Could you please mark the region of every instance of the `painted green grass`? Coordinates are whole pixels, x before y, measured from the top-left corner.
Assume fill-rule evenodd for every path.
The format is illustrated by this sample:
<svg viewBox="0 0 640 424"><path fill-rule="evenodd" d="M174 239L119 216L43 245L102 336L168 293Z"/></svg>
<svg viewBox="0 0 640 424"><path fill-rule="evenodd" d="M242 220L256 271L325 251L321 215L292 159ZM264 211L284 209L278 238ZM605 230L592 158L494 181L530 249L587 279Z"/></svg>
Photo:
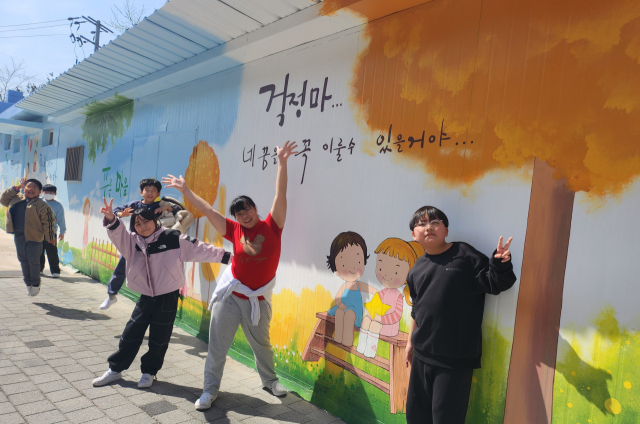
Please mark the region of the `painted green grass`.
<svg viewBox="0 0 640 424"><path fill-rule="evenodd" d="M6 216L6 207L2 206L0 206L0 229L7 231L6 230L5 224Z"/></svg>
<svg viewBox="0 0 640 424"><path fill-rule="evenodd" d="M481 368L474 371L466 424L474 424L478 423L489 424L503 424L506 397L506 390L511 344L503 335L500 329L489 320L485 320L483 327L483 354L481 364Z"/></svg>
<svg viewBox="0 0 640 424"><path fill-rule="evenodd" d="M276 370L284 385L293 392L351 424L366 424L375 423L398 424L407 422L404 414L391 414L390 409L389 395L374 386L322 359L317 362L302 361L302 353L297 348L299 334L295 331L289 345L274 345L274 359ZM475 372L466 424L502 424L504 412L506 381L511 344L490 321L486 320L483 326L483 339L484 351L481 369ZM191 298L181 297L180 306L175 323L189 333L207 342L210 313L203 307L203 303ZM112 272L103 267L91 266L88 251L86 259L82 259L82 250L71 247L74 257L72 266L107 285ZM236 360L255 369L254 355L240 327L234 339L229 355ZM384 381L389 382L389 373L351 354L343 352L340 357L362 370ZM388 360L390 345L385 342L379 342L378 355ZM122 294L136 302L139 295L124 288ZM358 340L356 332L355 345Z"/></svg>
<svg viewBox="0 0 640 424"><path fill-rule="evenodd" d="M613 306L606 305L594 319L592 328L563 328L559 341L554 387L553 408L553 423L636 424L640 422L640 342L640 333L634 329L627 328L619 324Z"/></svg>

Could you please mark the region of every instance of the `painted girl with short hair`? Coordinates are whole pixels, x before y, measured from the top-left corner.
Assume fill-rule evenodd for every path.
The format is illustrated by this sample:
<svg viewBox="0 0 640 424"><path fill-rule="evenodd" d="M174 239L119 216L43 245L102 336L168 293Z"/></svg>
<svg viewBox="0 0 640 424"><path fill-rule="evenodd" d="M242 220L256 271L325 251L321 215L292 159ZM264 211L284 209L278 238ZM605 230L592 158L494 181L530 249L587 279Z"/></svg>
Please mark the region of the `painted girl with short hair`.
<svg viewBox="0 0 640 424"><path fill-rule="evenodd" d="M345 281L337 293L335 299L336 305L329 310L328 314L335 317L335 331L334 340L346 346L353 346L354 326L360 328L363 317L363 303L362 292L376 293L377 289L357 280L363 275L368 256L366 243L358 233L347 231L339 234L332 242L329 256L327 256L327 267L339 277Z"/></svg>

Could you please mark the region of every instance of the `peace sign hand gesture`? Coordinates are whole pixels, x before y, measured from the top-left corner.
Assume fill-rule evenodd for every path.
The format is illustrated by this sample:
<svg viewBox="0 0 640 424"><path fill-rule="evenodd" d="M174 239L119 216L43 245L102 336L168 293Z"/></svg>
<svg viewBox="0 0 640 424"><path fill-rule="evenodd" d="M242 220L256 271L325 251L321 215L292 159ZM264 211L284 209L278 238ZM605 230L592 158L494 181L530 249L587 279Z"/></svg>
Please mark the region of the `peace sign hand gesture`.
<svg viewBox="0 0 640 424"><path fill-rule="evenodd" d="M511 254L510 250L508 250L511 243L513 239L511 236L503 246L503 237L500 235L498 244L494 258L501 258L503 263L511 260Z"/></svg>
<svg viewBox="0 0 640 424"><path fill-rule="evenodd" d="M103 198L104 206L100 208L100 213L104 214L108 221L111 223L115 220L115 216L113 213L113 198L111 198L109 203L108 204L105 198Z"/></svg>
<svg viewBox="0 0 640 424"><path fill-rule="evenodd" d="M297 143L295 142L287 141L283 147L281 149L278 145L277 148L277 154L279 162L286 162L289 157L293 154L299 153L295 150L297 147Z"/></svg>

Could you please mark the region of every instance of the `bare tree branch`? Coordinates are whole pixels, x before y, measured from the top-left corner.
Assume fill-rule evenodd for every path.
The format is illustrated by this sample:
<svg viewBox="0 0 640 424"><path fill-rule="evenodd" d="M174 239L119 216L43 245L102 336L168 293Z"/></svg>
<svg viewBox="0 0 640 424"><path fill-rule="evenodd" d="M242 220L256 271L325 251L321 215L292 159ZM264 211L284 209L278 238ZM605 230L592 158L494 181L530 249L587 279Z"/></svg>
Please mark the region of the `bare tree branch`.
<svg viewBox="0 0 640 424"><path fill-rule="evenodd" d="M17 63L12 56L10 65L5 63L3 67L0 67L0 102L7 102L8 90L26 91L22 84L31 82L36 76L29 75L25 72L26 66L24 60Z"/></svg>
<svg viewBox="0 0 640 424"><path fill-rule="evenodd" d="M114 28L121 33L123 33L128 29L139 23L145 16L146 9L144 3L140 9L138 9L135 4L135 0L131 1L125 0L121 6L114 5L111 9L113 16L109 23Z"/></svg>

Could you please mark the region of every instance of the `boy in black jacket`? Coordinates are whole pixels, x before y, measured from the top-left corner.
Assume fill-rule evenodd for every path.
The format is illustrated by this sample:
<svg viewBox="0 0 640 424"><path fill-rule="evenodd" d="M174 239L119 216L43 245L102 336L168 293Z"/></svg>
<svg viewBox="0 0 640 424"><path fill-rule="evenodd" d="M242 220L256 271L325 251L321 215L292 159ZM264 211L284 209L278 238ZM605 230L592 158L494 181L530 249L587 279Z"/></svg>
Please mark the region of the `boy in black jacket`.
<svg viewBox="0 0 640 424"><path fill-rule="evenodd" d="M498 246L490 259L465 242L446 242L449 222L445 214L435 207L425 206L416 211L409 222L413 237L426 251L425 255L418 259L408 276L407 281L413 303L411 315L410 339L407 344L405 354L406 363L411 369L407 400L407 424L464 424L470 393L473 369L480 368L482 349L482 324L485 294L497 294L512 287L516 280L513 270L509 248L512 238L503 245L503 236L499 238Z"/></svg>

